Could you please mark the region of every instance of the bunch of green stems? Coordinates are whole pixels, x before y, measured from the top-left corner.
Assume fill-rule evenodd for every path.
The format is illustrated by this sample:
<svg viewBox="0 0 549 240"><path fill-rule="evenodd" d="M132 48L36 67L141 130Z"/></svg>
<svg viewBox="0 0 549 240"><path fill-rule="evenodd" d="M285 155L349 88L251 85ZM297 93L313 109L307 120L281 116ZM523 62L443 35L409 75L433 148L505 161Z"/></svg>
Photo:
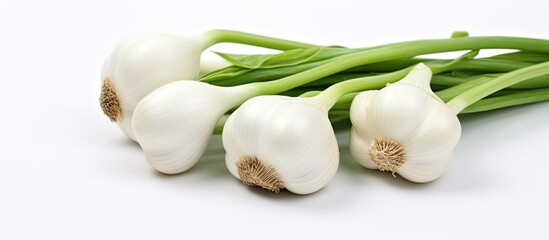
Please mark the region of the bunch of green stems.
<svg viewBox="0 0 549 240"><path fill-rule="evenodd" d="M461 59L441 59L416 57L404 59L377 62L356 67L333 74L284 92L280 95L307 97L315 96L325 89L333 85L344 81L361 79L370 80L368 88L373 90L383 88L387 83L382 76L378 82L375 78L392 73L405 72L411 67L419 63L425 63L429 65L449 65L444 71L434 74L431 83L431 87L440 99L447 102L456 96L478 85L512 71L549 61L549 53L524 52L520 51L501 54L483 58L474 58L479 51L475 51L464 55ZM508 107L545 101L549 101L549 74L527 80L498 91L464 109L460 114L478 113ZM221 86L232 86L255 82L264 82L286 77L325 64L333 59L330 58L301 64L272 68L259 68L234 77L208 79L209 75L203 76L202 81ZM333 123L344 121L349 121L349 111L352 101L358 92L349 93L340 98L329 113L330 118ZM215 133L220 133L226 120L232 111L223 116L218 122ZM352 53L357 50L347 50Z"/></svg>

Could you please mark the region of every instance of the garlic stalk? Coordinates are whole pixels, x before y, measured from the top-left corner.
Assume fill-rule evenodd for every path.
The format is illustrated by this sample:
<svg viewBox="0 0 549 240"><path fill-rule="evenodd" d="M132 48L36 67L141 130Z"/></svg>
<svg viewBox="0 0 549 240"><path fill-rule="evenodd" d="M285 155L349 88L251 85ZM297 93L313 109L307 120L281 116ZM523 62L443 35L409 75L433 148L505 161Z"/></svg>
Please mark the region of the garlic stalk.
<svg viewBox="0 0 549 240"><path fill-rule="evenodd" d="M422 64L418 65L403 79L380 90L363 92L356 96L352 103L350 113L352 125L350 136L350 149L352 155L358 163L367 168L396 173L411 181L421 183L435 180L444 173L452 158L453 150L458 142L461 134L461 126L456 115L468 106L493 93L507 87L525 80L549 74L549 61L510 72L490 80L459 95L446 104L432 92L429 86L432 73L429 68Z"/></svg>
<svg viewBox="0 0 549 240"><path fill-rule="evenodd" d="M209 137L202 137L211 135L214 130L216 121L227 111L254 96L280 93L349 68L378 61L397 59L436 52L486 48L505 48L536 49L549 44L547 41L532 39L493 37L428 40L389 45L374 49L370 49L338 57L323 65L303 72L273 81L253 83L231 87L231 91L201 83L200 88L194 89L197 85L185 83L168 84L156 93L152 93L138 104L133 115L133 129L136 139L143 149L147 160L153 168L161 172L171 174L180 173L188 169L198 161L208 143ZM199 133L193 130L201 123L188 124L202 114L208 117L207 121L203 118L204 123ZM195 146L197 150L184 151L179 149L187 144ZM185 93L192 93L190 98L175 95L176 90L181 96ZM202 107L212 114L196 110ZM219 95L211 100L205 100L213 95ZM164 92L171 93L166 97ZM151 132L159 130L158 134ZM159 107L165 105L169 107Z"/></svg>
<svg viewBox="0 0 549 240"><path fill-rule="evenodd" d="M467 91L460 94L448 102L447 104L456 114L463 111L467 107L500 90L527 80L548 75L549 73L549 61L530 66L504 74L489 80Z"/></svg>
<svg viewBox="0 0 549 240"><path fill-rule="evenodd" d="M222 42L229 42L240 43L276 49L285 50L296 48L312 47L313 45L239 32L224 30L212 30L201 35L192 37L187 37L165 34L151 34L129 38L120 42L103 64L101 79L102 84L100 98L100 105L104 113L111 121L116 122L123 132L131 139L135 140L131 127L131 119L136 105L143 97L155 89L170 82L182 79L198 79L199 73L200 57L203 51L214 44Z"/></svg>
<svg viewBox="0 0 549 240"><path fill-rule="evenodd" d="M487 98L478 101L462 110L459 114L468 113L474 113L494 110L497 109L527 104L536 103L545 101L549 101L549 88L539 88L541 89L524 90L520 90L517 92L500 96Z"/></svg>

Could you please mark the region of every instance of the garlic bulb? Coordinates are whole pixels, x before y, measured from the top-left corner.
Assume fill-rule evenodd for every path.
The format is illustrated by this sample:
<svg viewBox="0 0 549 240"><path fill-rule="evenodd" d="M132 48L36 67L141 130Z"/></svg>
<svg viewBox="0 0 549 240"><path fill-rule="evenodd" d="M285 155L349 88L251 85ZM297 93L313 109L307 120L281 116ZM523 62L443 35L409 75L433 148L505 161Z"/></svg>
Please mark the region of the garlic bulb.
<svg viewBox="0 0 549 240"><path fill-rule="evenodd" d="M334 131L329 121L327 111L305 98L296 98L281 96L261 96L252 98L244 103L230 116L225 125L222 136L223 144L226 151L226 163L229 170L233 175L248 185L257 186L276 192L284 188L296 194L307 194L312 193L324 187L335 174L337 170L339 161L339 151Z"/></svg>
<svg viewBox="0 0 549 240"><path fill-rule="evenodd" d="M142 148L148 163L156 170L168 174L176 174L188 170L200 159L214 130L216 122L229 109L243 101L247 96L250 87L241 86L235 87L219 87L196 81L186 80L173 82L156 89L140 101L135 110L132 121L135 138Z"/></svg>
<svg viewBox="0 0 549 240"><path fill-rule="evenodd" d="M440 100L432 91L429 85L432 73L426 65L419 64L402 80L377 91L367 91L359 94L352 102L350 114L352 125L350 136L350 149L353 157L358 163L367 168L396 173L413 182L429 182L441 176L447 167L452 157L453 150L459 140L461 133L460 123L455 113Z"/></svg>
<svg viewBox="0 0 549 240"><path fill-rule="evenodd" d="M131 127L131 121L134 109L137 104L142 98L155 89L170 82L181 79L197 79L199 71L200 56L204 47L200 37L192 38L166 34L150 34L129 38L119 43L109 57L105 60L102 71L101 78L102 83L100 99L100 104L105 114L109 117L111 121L116 122L123 132L129 137L135 140Z"/></svg>

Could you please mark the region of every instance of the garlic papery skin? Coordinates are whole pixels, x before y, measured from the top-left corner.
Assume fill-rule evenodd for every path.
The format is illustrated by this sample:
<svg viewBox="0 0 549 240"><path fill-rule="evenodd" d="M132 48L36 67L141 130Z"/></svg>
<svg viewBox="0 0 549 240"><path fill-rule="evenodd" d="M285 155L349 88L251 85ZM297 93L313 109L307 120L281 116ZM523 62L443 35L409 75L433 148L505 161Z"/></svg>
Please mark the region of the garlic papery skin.
<svg viewBox="0 0 549 240"><path fill-rule="evenodd" d="M324 187L333 177L337 171L339 160L339 150L334 131L328 117L327 111L308 99L282 96L258 96L250 99L242 104L228 119L223 130L222 138L224 147L226 151L226 164L231 174L248 185L261 187L274 192L278 192L284 188L291 192L298 194L310 194Z"/></svg>
<svg viewBox="0 0 549 240"><path fill-rule="evenodd" d="M455 113L440 100L430 89L429 84L432 73L426 65L419 64L403 79L380 90L363 92L356 96L351 105L350 115L352 126L349 145L352 156L358 163L367 168L396 173L411 181L421 183L435 180L443 174L452 159L453 150L458 142L461 134L461 125Z"/></svg>
<svg viewBox="0 0 549 240"><path fill-rule="evenodd" d="M155 170L167 174L175 174L183 172L193 167L203 154L218 120L226 111L244 101L252 91L249 86L225 87L219 87L196 81L187 80L173 82L156 89L140 101L135 110L132 122L135 138L142 148L147 161Z"/></svg>
<svg viewBox="0 0 549 240"><path fill-rule="evenodd" d="M101 81L102 85L100 99L100 104L105 114L112 121L116 122L123 132L134 141L135 139L131 126L131 121L134 109L140 100L155 89L168 83L182 79L198 79L199 72L200 56L205 47L205 41L200 37L184 37L166 34L149 34L126 39L119 43L104 63L101 75Z"/></svg>

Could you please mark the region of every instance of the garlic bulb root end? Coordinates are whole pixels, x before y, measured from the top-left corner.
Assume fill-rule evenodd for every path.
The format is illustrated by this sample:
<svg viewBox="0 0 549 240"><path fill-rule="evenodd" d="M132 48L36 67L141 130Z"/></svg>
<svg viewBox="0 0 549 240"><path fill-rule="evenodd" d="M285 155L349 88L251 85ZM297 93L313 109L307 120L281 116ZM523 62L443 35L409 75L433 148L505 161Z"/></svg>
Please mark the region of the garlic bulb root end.
<svg viewBox="0 0 549 240"><path fill-rule="evenodd" d="M258 186L273 192L278 193L282 189L284 189L284 182L281 178L276 169L269 164L261 161L254 156L245 156L236 161L237 170L240 180L245 184L251 186Z"/></svg>
<svg viewBox="0 0 549 240"><path fill-rule="evenodd" d="M118 121L122 113L118 96L114 87L110 79L109 78L105 78L101 87L100 101L100 105L105 115L107 115L112 122Z"/></svg>
<svg viewBox="0 0 549 240"><path fill-rule="evenodd" d="M404 148L397 142L393 140L386 138L374 138L372 141L368 152L372 161L377 165L380 171L391 171L393 176L396 177L395 173L401 165L402 166L406 161Z"/></svg>

